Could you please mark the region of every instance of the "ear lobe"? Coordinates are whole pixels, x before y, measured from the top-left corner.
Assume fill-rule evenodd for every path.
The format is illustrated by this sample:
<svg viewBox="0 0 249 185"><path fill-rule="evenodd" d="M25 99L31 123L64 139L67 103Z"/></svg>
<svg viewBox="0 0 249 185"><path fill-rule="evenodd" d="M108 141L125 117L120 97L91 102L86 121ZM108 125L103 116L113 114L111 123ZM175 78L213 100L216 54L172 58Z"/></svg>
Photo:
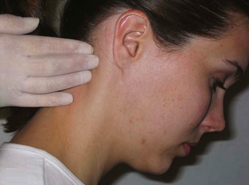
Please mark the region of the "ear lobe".
<svg viewBox="0 0 249 185"><path fill-rule="evenodd" d="M116 64L119 68L123 68L126 67L137 60L142 53L144 42L148 37L145 36L149 33L147 33L148 23L149 22L146 15L142 12L135 10L130 10L132 11L125 12L118 20L116 24L116 26L114 38L114 45L113 50L114 60Z"/></svg>

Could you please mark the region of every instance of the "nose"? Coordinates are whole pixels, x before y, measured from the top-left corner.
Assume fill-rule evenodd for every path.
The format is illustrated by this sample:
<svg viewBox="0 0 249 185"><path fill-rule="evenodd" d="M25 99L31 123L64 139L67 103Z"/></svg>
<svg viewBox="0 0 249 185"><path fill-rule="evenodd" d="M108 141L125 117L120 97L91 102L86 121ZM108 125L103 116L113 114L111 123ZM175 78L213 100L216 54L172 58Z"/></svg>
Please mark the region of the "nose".
<svg viewBox="0 0 249 185"><path fill-rule="evenodd" d="M226 125L225 119L224 116L224 110L223 101L219 101L221 102L217 102L210 105L210 108L208 113L205 118L201 124L201 128L204 129L204 132L220 132L224 130Z"/></svg>

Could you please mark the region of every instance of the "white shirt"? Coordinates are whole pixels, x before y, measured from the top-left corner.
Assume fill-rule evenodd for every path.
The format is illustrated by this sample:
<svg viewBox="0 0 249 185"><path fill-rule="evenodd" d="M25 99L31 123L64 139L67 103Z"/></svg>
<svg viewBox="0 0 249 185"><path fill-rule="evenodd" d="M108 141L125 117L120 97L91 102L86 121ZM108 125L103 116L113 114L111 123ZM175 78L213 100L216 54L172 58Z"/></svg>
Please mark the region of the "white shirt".
<svg viewBox="0 0 249 185"><path fill-rule="evenodd" d="M27 146L23 145L8 143L3 143L0 149L0 185L85 185L68 169L67 169L65 165L56 158L48 153L42 150Z"/></svg>

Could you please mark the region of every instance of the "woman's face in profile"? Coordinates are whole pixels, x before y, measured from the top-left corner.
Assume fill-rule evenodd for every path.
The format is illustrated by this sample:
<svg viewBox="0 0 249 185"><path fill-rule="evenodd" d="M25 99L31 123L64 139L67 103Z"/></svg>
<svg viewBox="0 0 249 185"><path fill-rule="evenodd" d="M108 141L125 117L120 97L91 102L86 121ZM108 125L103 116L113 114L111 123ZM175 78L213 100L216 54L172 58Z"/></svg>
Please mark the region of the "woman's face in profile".
<svg viewBox="0 0 249 185"><path fill-rule="evenodd" d="M136 162L132 165L142 171L147 171L158 174L163 173L169 169L173 159L177 156L187 156L189 148L184 143L195 143L199 142L203 134L209 132L218 132L224 130L225 126L225 122L223 114L223 101L225 93L225 88L228 89L231 85L235 83L243 71L247 69L249 58L249 29L248 25L244 24L236 27L226 36L217 40L212 40L204 38L200 38L192 39L191 43L178 52L173 52L168 54L162 51L158 53L153 45L149 50L150 54L143 61L150 61L149 71L140 66L142 72L138 75L143 76L140 82L139 78L133 82L137 90L127 101L130 102L129 109L130 120L129 123L136 125L136 129L130 131L130 136L132 150L135 154L136 158ZM148 65L144 66L148 69Z"/></svg>

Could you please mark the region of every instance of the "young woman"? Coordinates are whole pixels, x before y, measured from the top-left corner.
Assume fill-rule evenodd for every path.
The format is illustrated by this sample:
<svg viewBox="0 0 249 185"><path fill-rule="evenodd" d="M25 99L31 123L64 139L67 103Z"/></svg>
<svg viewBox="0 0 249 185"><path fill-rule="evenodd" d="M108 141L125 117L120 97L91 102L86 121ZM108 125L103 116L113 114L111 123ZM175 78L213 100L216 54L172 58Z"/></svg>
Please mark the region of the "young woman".
<svg viewBox="0 0 249 185"><path fill-rule="evenodd" d="M95 48L94 54L98 55L100 59L100 67L92 71L93 79L89 84L68 90L73 95L75 100L72 105L58 108L49 108L41 109L25 126L17 121L7 125L10 131L18 131L10 128L22 128L9 143L2 144L0 156L1 172L7 175L2 184L15 184L15 181L33 184L38 182L48 184L97 184L102 176L119 163L127 163L138 171L161 174L169 169L174 158L189 155L191 146L197 145L203 134L210 132L219 132L225 128L225 121L223 117L223 100L226 90L239 79L247 68L249 56L249 26L248 22L249 6L248 1L238 0L185 1L171 0L103 0L75 1L68 1L64 12L61 28L61 36L86 41L92 44ZM9 178L15 174L15 180Z"/></svg>

